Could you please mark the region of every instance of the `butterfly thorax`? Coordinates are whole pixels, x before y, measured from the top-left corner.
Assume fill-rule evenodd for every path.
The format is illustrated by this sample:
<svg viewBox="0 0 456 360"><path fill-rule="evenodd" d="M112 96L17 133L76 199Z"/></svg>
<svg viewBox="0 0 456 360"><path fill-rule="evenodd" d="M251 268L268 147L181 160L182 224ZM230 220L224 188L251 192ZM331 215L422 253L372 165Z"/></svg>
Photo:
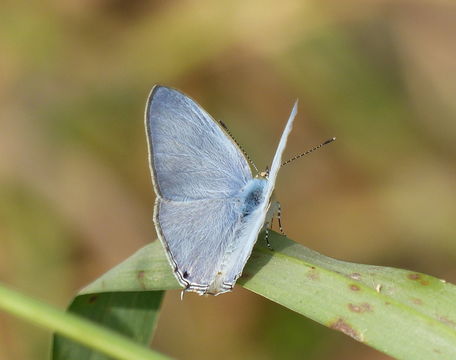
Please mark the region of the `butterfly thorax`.
<svg viewBox="0 0 456 360"><path fill-rule="evenodd" d="M256 178L249 181L246 185L240 192L240 198L243 203L242 216L245 217L249 216L258 206L264 202L265 193L265 189L267 184L267 180L262 178Z"/></svg>

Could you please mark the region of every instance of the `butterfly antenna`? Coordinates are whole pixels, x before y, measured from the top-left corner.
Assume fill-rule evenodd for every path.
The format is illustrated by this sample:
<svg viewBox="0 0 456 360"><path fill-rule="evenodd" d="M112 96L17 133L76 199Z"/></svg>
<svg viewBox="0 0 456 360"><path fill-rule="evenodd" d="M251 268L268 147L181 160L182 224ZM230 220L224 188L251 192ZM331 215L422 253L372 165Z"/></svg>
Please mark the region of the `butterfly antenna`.
<svg viewBox="0 0 456 360"><path fill-rule="evenodd" d="M319 149L325 145L329 144L337 139L334 137L330 139L329 139L317 146L311 149L310 149L303 153L295 156L292 158L284 162L281 166L283 166L289 164L289 163L302 157L313 152L318 149Z"/></svg>
<svg viewBox="0 0 456 360"><path fill-rule="evenodd" d="M230 131L224 122L220 120L218 120L218 121L233 141L238 147L251 165L252 165L256 172L258 173L258 170L256 166L249 156L245 151L241 145L239 144Z"/></svg>

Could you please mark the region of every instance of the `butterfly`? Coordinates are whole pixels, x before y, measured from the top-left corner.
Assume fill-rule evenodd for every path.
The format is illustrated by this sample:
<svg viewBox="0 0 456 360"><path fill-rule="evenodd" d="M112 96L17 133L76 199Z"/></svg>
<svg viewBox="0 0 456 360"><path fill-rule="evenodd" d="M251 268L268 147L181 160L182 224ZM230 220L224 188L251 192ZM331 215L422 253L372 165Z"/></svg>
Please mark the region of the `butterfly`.
<svg viewBox="0 0 456 360"><path fill-rule="evenodd" d="M282 135L269 171L253 175L246 157L223 125L215 121L205 110L189 97L177 90L157 84L152 90L147 101L145 113L145 123L148 143L151 174L156 196L154 211L154 223L159 238L165 249L176 278L185 291L215 295L231 291L241 274L261 230L266 227L275 210L271 199L285 146L297 111L297 101L294 105Z"/></svg>

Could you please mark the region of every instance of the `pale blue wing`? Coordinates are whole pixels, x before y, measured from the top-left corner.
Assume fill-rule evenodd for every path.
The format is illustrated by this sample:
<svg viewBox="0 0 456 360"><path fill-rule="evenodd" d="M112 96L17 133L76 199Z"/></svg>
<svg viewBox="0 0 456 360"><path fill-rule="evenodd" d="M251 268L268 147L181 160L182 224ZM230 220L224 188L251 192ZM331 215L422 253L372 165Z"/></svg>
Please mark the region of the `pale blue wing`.
<svg viewBox="0 0 456 360"><path fill-rule="evenodd" d="M272 163L268 178L265 180L256 179L251 181L252 189L251 191L256 189L260 191L261 195L258 202L254 204L254 210L244 222L240 231L238 231L238 238L236 241L239 245L236 249L229 257L225 282L229 284L234 284L242 272L242 270L251 254L254 245L261 230L265 225L265 221L270 205L270 199L274 188L277 175L282 163L282 155L285 148L288 136L292 129L292 125L297 112L297 102L295 102L292 110L282 135ZM243 200L248 203L249 199L247 198Z"/></svg>
<svg viewBox="0 0 456 360"><path fill-rule="evenodd" d="M266 197L269 199L271 196L275 186L277 175L282 163L282 156L285 149L288 137L292 129L293 122L297 114L298 102L297 100L293 107L286 125L283 132L272 163L268 178L268 187Z"/></svg>
<svg viewBox="0 0 456 360"><path fill-rule="evenodd" d="M169 200L185 201L190 200L228 198L239 191L252 177L250 168L243 154L217 123L195 102L187 96L176 90L161 86L155 86L152 91L147 102L146 113L146 125L150 154L150 164L156 191L160 197Z"/></svg>
<svg viewBox="0 0 456 360"><path fill-rule="evenodd" d="M177 280L188 290L203 294L208 292L216 294L231 290L229 288L224 288L218 279L223 278L224 259L232 252L232 247L239 243L239 238L235 235L242 221L242 202L237 199L213 199L184 202L170 201L159 198L156 204L155 215L154 219L159 231L159 237L165 246L169 260L173 267Z"/></svg>
<svg viewBox="0 0 456 360"><path fill-rule="evenodd" d="M244 267L247 261L250 256L259 234L264 225L269 206L269 199L266 195L268 187L268 181L263 179L254 179L246 186L251 186L250 191L258 191L259 195L256 201L252 202L252 198L245 197L243 203L252 209L247 217L243 217L241 224L237 230L235 242L232 247L232 251L228 254L224 260L224 277L222 285L225 287L233 287L236 281L241 275Z"/></svg>

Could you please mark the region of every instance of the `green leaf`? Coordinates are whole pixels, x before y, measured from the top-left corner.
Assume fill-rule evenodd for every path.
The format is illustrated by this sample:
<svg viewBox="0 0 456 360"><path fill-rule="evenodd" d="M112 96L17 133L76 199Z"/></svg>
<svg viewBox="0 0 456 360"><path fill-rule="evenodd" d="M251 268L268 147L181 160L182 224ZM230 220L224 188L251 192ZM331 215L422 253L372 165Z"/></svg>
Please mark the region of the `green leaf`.
<svg viewBox="0 0 456 360"><path fill-rule="evenodd" d="M73 339L90 347L112 356L117 359L153 360L158 359L165 359L167 358L146 348L111 330L100 327L92 322L70 313L63 311L19 293L0 284L0 309L37 325L54 331L69 338ZM86 359L83 357L79 357L73 353L67 353L61 358L70 359Z"/></svg>
<svg viewBox="0 0 456 360"><path fill-rule="evenodd" d="M102 292L129 291L153 291L162 290L179 289L180 287L171 270L170 266L163 249L159 241L155 241L139 250L129 258L113 268L80 291L79 295L88 294L92 294Z"/></svg>
<svg viewBox="0 0 456 360"><path fill-rule="evenodd" d="M153 251L146 257L139 258L134 255L120 265L132 264L138 287L129 291L125 285L130 281L124 278L125 274L117 273L118 278L114 279L114 283L122 284L121 288L116 288L112 285L110 290L99 290L85 296L83 292L75 298L68 310L73 313L86 317L111 329L125 335L142 344L148 345L155 328L163 295L159 288L148 287L146 292L146 287L142 285L144 275L142 268L150 266L149 262L159 265L161 257L163 271L155 274L161 278L167 277L174 279L168 264L161 251ZM74 342L69 339L54 335L53 360L74 359L104 360L112 358ZM116 272L116 267L109 272ZM105 280L101 280L101 286Z"/></svg>
<svg viewBox="0 0 456 360"><path fill-rule="evenodd" d="M406 270L344 262L329 258L302 246L273 232L270 239L274 252L257 243L238 284L318 322L399 359L456 359L456 287L442 280L426 275ZM179 285L174 278L161 245L157 241L145 247L82 290L80 294L92 294L102 292L177 289Z"/></svg>
<svg viewBox="0 0 456 360"><path fill-rule="evenodd" d="M147 346L150 342L153 331L155 328L159 310L163 295L162 291L152 291L150 292L112 292L88 295L77 296L69 307L69 312L83 316L122 334L134 340L139 343ZM53 347L53 359L72 359L101 360L112 359L112 358L91 348L85 346L60 335L55 335Z"/></svg>

